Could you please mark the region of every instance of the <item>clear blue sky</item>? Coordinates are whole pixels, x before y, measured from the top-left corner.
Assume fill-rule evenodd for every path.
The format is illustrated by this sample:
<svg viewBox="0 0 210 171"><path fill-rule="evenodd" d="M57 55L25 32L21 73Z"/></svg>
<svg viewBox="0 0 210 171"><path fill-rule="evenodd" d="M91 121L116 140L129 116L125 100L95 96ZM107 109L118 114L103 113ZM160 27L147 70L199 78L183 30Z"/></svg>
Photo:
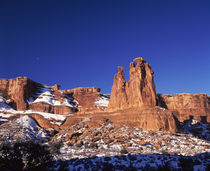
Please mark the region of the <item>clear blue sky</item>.
<svg viewBox="0 0 210 171"><path fill-rule="evenodd" d="M129 64L136 56L141 56L153 67L157 92L166 94L183 93L206 93L210 95L210 0L205 0L115 0L24 0L0 0L0 78L13 78L19 76L26 76L35 81L51 85L56 83L61 85L62 90L77 87L97 86L101 88L103 93L110 93L114 75L117 71L117 66L120 65L125 68L126 79L128 79Z"/></svg>

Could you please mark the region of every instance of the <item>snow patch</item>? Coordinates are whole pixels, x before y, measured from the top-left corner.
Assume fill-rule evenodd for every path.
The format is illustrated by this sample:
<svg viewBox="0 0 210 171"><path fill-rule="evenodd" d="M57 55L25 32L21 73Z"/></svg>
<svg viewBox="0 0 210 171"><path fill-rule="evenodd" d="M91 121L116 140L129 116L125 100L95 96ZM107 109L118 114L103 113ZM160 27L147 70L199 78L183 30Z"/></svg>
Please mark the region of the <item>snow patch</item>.
<svg viewBox="0 0 210 171"><path fill-rule="evenodd" d="M54 96L52 90L48 88L44 88L41 94L33 101L32 98L29 98L28 102L29 104L34 103L42 102L47 103L54 106L58 106L62 105L70 107L74 107L73 106L71 103L72 99L65 97L65 96L61 90L60 93L64 96L63 101L62 103L55 98L55 94Z"/></svg>
<svg viewBox="0 0 210 171"><path fill-rule="evenodd" d="M0 111L3 112L15 112L15 110L13 108L6 104L6 99L1 96L0 97Z"/></svg>
<svg viewBox="0 0 210 171"><path fill-rule="evenodd" d="M96 105L94 106L101 107L107 107L109 103L109 98L105 96L101 96L97 98L94 104Z"/></svg>

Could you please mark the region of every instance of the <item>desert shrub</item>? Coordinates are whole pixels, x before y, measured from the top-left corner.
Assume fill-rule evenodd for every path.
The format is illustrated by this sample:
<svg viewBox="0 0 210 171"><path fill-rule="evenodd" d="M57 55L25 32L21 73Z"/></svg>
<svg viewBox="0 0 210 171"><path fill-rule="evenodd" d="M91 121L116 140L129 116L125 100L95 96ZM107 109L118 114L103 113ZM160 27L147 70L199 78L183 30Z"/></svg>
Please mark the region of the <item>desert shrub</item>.
<svg viewBox="0 0 210 171"><path fill-rule="evenodd" d="M85 148L88 148L89 146L89 142L85 142L84 145Z"/></svg>
<svg viewBox="0 0 210 171"><path fill-rule="evenodd" d="M123 154L127 154L129 152L124 148L122 149L121 149L120 153Z"/></svg>
<svg viewBox="0 0 210 171"><path fill-rule="evenodd" d="M55 155L60 154L60 148L63 147L63 142L61 141L53 141L55 142L50 142L49 145L49 150L51 154Z"/></svg>
<svg viewBox="0 0 210 171"><path fill-rule="evenodd" d="M98 148L98 145L96 143L92 142L89 146L89 148Z"/></svg>
<svg viewBox="0 0 210 171"><path fill-rule="evenodd" d="M9 171L18 170L35 170L40 169L45 170L48 166L52 165L53 157L49 151L47 146L32 142L33 141L26 141L28 142L5 143L1 144L0 147L0 170L11 170Z"/></svg>
<svg viewBox="0 0 210 171"><path fill-rule="evenodd" d="M79 148L83 146L83 141L80 141L80 142L76 144L76 148L77 147Z"/></svg>

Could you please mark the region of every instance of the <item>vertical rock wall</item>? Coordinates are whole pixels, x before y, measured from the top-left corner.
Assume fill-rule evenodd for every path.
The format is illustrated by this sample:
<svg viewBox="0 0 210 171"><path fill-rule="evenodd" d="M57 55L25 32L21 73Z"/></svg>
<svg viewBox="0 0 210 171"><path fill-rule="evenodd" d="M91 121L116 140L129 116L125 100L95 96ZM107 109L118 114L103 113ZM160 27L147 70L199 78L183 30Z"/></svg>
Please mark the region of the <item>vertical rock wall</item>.
<svg viewBox="0 0 210 171"><path fill-rule="evenodd" d="M118 67L118 72L114 77L114 83L113 83L111 95L109 104L108 109L123 109L131 107L151 106L155 106L156 104L156 93L154 81L153 76L153 72L149 64L148 64L141 58L136 58L135 57L134 62L130 63L129 81L127 82L125 81L124 76L123 67Z"/></svg>

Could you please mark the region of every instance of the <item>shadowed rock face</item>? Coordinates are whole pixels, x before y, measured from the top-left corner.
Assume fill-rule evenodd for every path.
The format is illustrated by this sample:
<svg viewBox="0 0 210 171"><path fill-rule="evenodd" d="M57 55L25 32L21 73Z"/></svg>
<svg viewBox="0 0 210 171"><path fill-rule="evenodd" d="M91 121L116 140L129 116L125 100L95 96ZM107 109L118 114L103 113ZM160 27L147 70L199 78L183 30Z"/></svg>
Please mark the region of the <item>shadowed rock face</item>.
<svg viewBox="0 0 210 171"><path fill-rule="evenodd" d="M158 102L159 106L166 108L174 113L174 114L178 119L179 121L184 122L182 121L187 120L191 117L193 117L195 120L202 121L206 122L204 121L210 122L210 97L204 94L178 94L174 95L158 95Z"/></svg>
<svg viewBox="0 0 210 171"><path fill-rule="evenodd" d="M153 72L149 64L148 64L141 58L136 58L135 57L134 62L130 63L130 70L129 74L130 78L128 82L125 81L124 76L123 67L118 67L118 72L114 77L114 83L113 83L111 95L109 104L108 109L113 110L123 109L132 107L151 106L155 106L156 104L156 93L155 86L153 78ZM133 63L136 62L137 64Z"/></svg>

